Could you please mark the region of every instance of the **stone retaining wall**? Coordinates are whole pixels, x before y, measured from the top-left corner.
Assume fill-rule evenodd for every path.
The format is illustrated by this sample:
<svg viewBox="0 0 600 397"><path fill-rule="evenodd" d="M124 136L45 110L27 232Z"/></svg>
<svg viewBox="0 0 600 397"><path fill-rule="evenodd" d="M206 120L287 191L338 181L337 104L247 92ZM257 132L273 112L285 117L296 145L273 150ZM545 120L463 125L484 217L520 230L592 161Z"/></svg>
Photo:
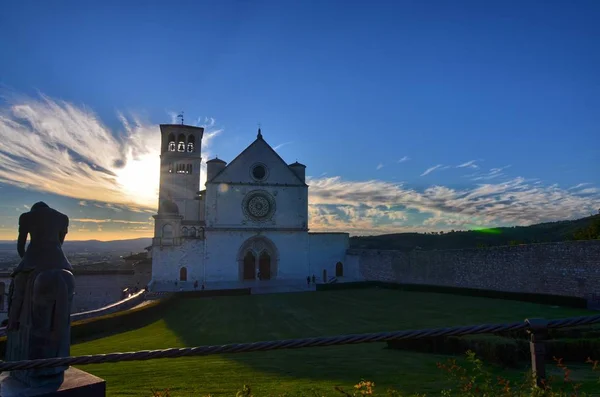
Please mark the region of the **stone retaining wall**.
<svg viewBox="0 0 600 397"><path fill-rule="evenodd" d="M517 292L523 292L584 297L590 299L592 294L600 295L600 240L592 240L472 249L403 252L397 251L352 249L347 251L347 256L358 262L362 279L411 284L419 284L449 286Z"/></svg>

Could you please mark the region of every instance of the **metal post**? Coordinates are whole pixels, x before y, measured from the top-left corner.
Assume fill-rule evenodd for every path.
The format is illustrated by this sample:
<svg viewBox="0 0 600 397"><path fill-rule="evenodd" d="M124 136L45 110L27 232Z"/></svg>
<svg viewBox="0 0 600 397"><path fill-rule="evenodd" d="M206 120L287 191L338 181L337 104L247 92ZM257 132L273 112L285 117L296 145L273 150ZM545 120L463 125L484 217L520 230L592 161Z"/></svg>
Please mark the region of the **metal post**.
<svg viewBox="0 0 600 397"><path fill-rule="evenodd" d="M538 387L543 387L544 381L546 379L545 362L545 353L546 349L545 342L548 336L548 321L544 319L534 318L532 319L526 319L525 321L529 328L527 331L531 336L530 341L530 345L531 361L533 374L536 379L536 383Z"/></svg>

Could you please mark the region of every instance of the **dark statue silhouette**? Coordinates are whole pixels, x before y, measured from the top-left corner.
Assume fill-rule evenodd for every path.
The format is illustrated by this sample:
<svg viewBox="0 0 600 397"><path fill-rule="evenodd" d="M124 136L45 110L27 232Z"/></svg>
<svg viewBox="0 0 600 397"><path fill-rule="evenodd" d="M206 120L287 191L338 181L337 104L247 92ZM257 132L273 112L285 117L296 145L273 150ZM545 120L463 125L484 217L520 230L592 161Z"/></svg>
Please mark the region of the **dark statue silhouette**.
<svg viewBox="0 0 600 397"><path fill-rule="evenodd" d="M6 361L15 361L70 356L70 314L75 285L71 265L61 249L68 230L69 220L67 216L51 208L42 201L32 205L31 211L21 215L19 219L18 252L22 260L12 274L13 281L10 287L7 332ZM38 387L63 383L65 367L12 371L9 375L29 387ZM25 249L28 234L30 238L30 245Z"/></svg>

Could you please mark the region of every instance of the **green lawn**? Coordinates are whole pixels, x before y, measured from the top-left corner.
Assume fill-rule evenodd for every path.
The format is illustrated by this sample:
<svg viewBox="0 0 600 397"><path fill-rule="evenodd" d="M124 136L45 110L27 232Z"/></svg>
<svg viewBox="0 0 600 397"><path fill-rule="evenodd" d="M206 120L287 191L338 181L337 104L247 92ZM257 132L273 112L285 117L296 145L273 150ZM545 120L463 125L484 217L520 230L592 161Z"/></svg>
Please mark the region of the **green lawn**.
<svg viewBox="0 0 600 397"><path fill-rule="evenodd" d="M91 354L279 339L473 324L489 322L521 321L528 317L555 318L591 314L585 310L553 307L528 303L451 295L377 289L279 294L180 300L163 319L140 329L74 345L72 355ZM84 370L106 379L109 396L150 396L150 388L171 389L173 396L232 395L244 384L252 385L254 395L307 394L314 389L321 395L341 395L332 388L337 385L350 387L361 379L374 380L381 392L390 387L409 392L434 392L446 385L444 376L435 366L435 362L444 361L448 357L385 349L385 343L236 354L216 356L81 366ZM594 380L588 370L575 375L589 386ZM510 377L520 377L519 371L498 371Z"/></svg>

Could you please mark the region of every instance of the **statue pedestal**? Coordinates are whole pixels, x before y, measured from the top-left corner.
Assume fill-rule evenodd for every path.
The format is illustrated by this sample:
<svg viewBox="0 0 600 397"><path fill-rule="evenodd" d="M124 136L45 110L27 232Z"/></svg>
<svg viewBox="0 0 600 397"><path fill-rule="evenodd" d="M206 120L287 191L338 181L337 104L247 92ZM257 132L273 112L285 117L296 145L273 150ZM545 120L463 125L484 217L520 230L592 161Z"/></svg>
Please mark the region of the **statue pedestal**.
<svg viewBox="0 0 600 397"><path fill-rule="evenodd" d="M102 379L88 373L72 367L69 367L64 373L64 381L59 386L48 386L36 388L30 388L14 378L11 378L7 372L0 374L0 396L5 397L101 397L105 397L106 393L106 382Z"/></svg>

